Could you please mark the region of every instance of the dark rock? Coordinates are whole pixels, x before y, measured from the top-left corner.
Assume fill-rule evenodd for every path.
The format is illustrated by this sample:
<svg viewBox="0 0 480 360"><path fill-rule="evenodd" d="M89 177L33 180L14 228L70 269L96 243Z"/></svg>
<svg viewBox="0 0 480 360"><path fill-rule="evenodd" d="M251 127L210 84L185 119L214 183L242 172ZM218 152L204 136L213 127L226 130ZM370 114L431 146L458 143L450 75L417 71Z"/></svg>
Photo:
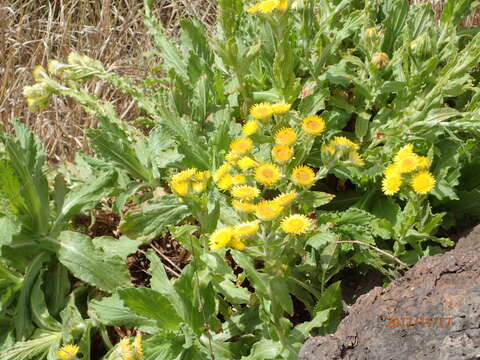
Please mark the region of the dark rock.
<svg viewBox="0 0 480 360"><path fill-rule="evenodd" d="M480 224L466 236L460 239L455 249L444 254L423 258L401 278L395 281L386 289L377 287L359 298L351 308L349 315L343 319L335 334L311 339L304 344L299 356L299 360L335 360L339 359L358 360L405 360L409 359L440 360L469 360L480 359Z"/></svg>

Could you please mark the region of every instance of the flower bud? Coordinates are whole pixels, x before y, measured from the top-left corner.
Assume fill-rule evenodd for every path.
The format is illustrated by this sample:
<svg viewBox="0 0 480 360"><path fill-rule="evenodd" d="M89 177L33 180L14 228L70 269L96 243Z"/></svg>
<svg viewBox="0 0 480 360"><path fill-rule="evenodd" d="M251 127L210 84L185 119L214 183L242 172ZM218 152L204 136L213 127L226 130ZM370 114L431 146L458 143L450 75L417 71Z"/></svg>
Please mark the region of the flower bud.
<svg viewBox="0 0 480 360"><path fill-rule="evenodd" d="M389 61L389 58L387 54L385 53L377 53L373 55L372 60L371 60L373 64L380 68L382 68L386 66Z"/></svg>

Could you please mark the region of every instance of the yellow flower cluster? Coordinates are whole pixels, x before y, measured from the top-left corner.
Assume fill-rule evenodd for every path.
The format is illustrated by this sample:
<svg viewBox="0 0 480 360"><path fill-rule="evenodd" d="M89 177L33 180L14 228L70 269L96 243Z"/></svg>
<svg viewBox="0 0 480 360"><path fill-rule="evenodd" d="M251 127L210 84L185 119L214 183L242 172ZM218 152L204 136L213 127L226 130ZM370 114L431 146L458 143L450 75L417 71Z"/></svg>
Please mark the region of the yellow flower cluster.
<svg viewBox="0 0 480 360"><path fill-rule="evenodd" d="M275 10L278 10L283 11L287 10L289 5L288 0L265 0L255 4L254 6L247 9L247 12L253 14L258 13L262 13L264 14L269 13Z"/></svg>
<svg viewBox="0 0 480 360"><path fill-rule="evenodd" d="M268 102L263 102L253 105L250 109L250 115L257 120L265 120L269 118L273 115L279 115L289 112L291 107L291 104L284 103L280 103L272 104ZM257 131L259 123L256 123L257 127L253 133ZM254 127L250 121L246 125L250 123L250 126ZM244 129L245 131L245 126Z"/></svg>
<svg viewBox="0 0 480 360"><path fill-rule="evenodd" d="M234 248L242 251L245 247L245 240L252 237L258 232L259 228L259 222L253 221L239 224L233 227L229 226L216 230L210 237L209 242L211 250L217 250L230 245Z"/></svg>
<svg viewBox="0 0 480 360"><path fill-rule="evenodd" d="M62 347L57 351L57 355L59 359L64 360L70 360L76 357L77 353L79 352L79 348L77 345L69 344Z"/></svg>
<svg viewBox="0 0 480 360"><path fill-rule="evenodd" d="M365 164L363 159L359 152L359 145L353 142L345 137L339 136L335 137L322 147L322 155L327 158L335 158L343 162L347 165L363 166Z"/></svg>
<svg viewBox="0 0 480 360"><path fill-rule="evenodd" d="M134 340L132 344L129 338L123 338L118 345L120 354L122 360L143 360L144 358L142 339L141 335L137 335Z"/></svg>
<svg viewBox="0 0 480 360"><path fill-rule="evenodd" d="M407 144L401 148L395 156L392 163L384 170L384 177L382 181L382 189L383 193L390 196L399 192L404 183L408 183L416 193L423 195L427 194L432 191L436 184L436 180L428 170L430 163L429 159L424 156L420 156L413 151L413 144Z"/></svg>
<svg viewBox="0 0 480 360"><path fill-rule="evenodd" d="M191 194L198 194L202 193L205 189L209 178L210 178L210 171L199 171L193 168L191 168L182 171L171 178L170 182L170 186L173 192L178 196L183 197L187 196Z"/></svg>

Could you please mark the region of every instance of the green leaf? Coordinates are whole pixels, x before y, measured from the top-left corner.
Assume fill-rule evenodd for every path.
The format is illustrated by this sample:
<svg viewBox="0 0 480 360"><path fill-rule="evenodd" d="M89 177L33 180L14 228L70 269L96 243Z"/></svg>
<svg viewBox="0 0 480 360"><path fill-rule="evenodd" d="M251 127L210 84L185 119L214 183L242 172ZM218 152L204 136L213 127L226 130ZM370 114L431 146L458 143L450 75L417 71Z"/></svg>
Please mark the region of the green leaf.
<svg viewBox="0 0 480 360"><path fill-rule="evenodd" d="M67 296L70 290L70 284L68 271L61 263L57 262L54 265L49 267L48 271L45 272L45 291L46 301L49 311L52 315L56 317L63 308L66 302Z"/></svg>
<svg viewBox="0 0 480 360"><path fill-rule="evenodd" d="M316 313L311 321L307 322L305 322L295 327L295 329L301 332L305 338L311 337L310 336L310 332L315 328L322 328L326 323L329 319L329 316L331 309L326 309L328 310L322 310Z"/></svg>
<svg viewBox="0 0 480 360"><path fill-rule="evenodd" d="M165 196L155 199L143 204L141 208L131 210L125 214L125 216L120 225L120 232L133 239L143 241L148 241L165 232L168 225L175 225L181 221L189 215L189 208L174 195L165 195Z"/></svg>
<svg viewBox="0 0 480 360"><path fill-rule="evenodd" d="M156 321L159 327L168 330L179 330L180 324L182 320L166 297L154 290L146 288L130 288L119 290L119 296L127 307L139 315Z"/></svg>
<svg viewBox="0 0 480 360"><path fill-rule="evenodd" d="M317 208L329 203L335 198L335 195L317 191L309 191L311 192L307 192L299 199L299 203L300 203L307 206L311 208Z"/></svg>
<svg viewBox="0 0 480 360"><path fill-rule="evenodd" d="M21 230L20 224L10 217L2 216L0 219L0 229L2 229L0 236L0 256L1 254L2 246L10 245L12 241L14 236L19 234Z"/></svg>
<svg viewBox="0 0 480 360"><path fill-rule="evenodd" d="M236 250L232 250L231 254L235 261L245 272L248 278L251 283L255 288L259 296L265 296L268 298L270 295L269 289L268 282L266 275L261 273L257 271L253 265L252 260L248 256L241 252Z"/></svg>
<svg viewBox="0 0 480 360"><path fill-rule="evenodd" d="M64 231L59 236L60 245L59 256L60 262L71 271L74 276L102 290L109 292L114 292L117 288L122 287L130 286L130 275L127 266L122 259L115 257L107 257L104 252L99 250L94 247L91 239L87 236L79 233L68 231Z"/></svg>
<svg viewBox="0 0 480 360"><path fill-rule="evenodd" d="M282 310L290 315L293 315L293 303L287 283L287 281L285 278L278 276L269 278L269 288L271 297L270 298L272 302L273 308L277 304L280 306ZM283 315L281 312L277 315L281 316Z"/></svg>
<svg viewBox="0 0 480 360"><path fill-rule="evenodd" d="M90 308L95 312L95 316L104 324L110 326L126 326L131 328L139 326L145 328L153 329L157 328L156 321L143 316L138 315L125 306L118 294L115 294L110 297L106 297L100 300L94 300L89 303Z"/></svg>
<svg viewBox="0 0 480 360"><path fill-rule="evenodd" d="M329 244L333 243L337 240L338 236L335 233L327 231L325 232L320 232L313 235L307 240L306 245L308 245L312 247L317 250L319 250Z"/></svg>
<svg viewBox="0 0 480 360"><path fill-rule="evenodd" d="M341 281L337 281L329 286L322 294L315 307L315 313L319 313L326 310L331 310L328 314L328 321L325 325L320 334L320 335L324 335L329 334L335 332L337 327L341 320L343 315L342 292L341 285Z"/></svg>
<svg viewBox="0 0 480 360"><path fill-rule="evenodd" d="M116 256L122 259L126 259L128 255L136 253L141 243L137 241L129 239L127 236L121 236L118 240L112 237L106 236L98 237L93 239L93 244L95 248L100 249L104 252L106 256L110 257L114 257Z"/></svg>
<svg viewBox="0 0 480 360"><path fill-rule="evenodd" d="M280 342L273 341L273 340L264 339L254 344L250 352L249 356L245 357L242 357L242 360L270 360L277 359L281 352L283 348Z"/></svg>
<svg viewBox="0 0 480 360"><path fill-rule="evenodd" d="M61 324L50 315L45 299L45 294L41 288L43 283L42 274L40 274L37 279L32 289L30 301L31 301L31 311L32 319L36 326L43 329L55 331L59 331L61 328Z"/></svg>

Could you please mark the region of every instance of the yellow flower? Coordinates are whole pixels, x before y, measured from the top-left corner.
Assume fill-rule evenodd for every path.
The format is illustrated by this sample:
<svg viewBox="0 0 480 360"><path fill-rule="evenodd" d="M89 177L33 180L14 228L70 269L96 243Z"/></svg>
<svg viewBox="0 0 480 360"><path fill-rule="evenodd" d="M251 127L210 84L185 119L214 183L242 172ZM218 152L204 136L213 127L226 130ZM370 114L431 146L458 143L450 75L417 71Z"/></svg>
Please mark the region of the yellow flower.
<svg viewBox="0 0 480 360"><path fill-rule="evenodd" d="M210 171L208 170L204 170L206 171L197 171L194 177L198 181L204 181L209 179L211 175Z"/></svg>
<svg viewBox="0 0 480 360"><path fill-rule="evenodd" d="M234 229L234 237L241 239L245 239L250 237L254 235L258 232L259 228L259 225L257 221L253 221L253 222L242 223L235 226Z"/></svg>
<svg viewBox="0 0 480 360"><path fill-rule="evenodd" d="M189 191L189 183L185 181L172 181L171 184L171 188L176 195L179 196L183 196L181 197L188 195Z"/></svg>
<svg viewBox="0 0 480 360"><path fill-rule="evenodd" d="M254 14L258 12L259 11L258 6L258 4L255 4L255 5L247 9L247 12L251 14Z"/></svg>
<svg viewBox="0 0 480 360"><path fill-rule="evenodd" d="M398 171L398 166L395 164L390 164L384 171L385 178L386 177L391 177L389 176L400 174L399 169Z"/></svg>
<svg viewBox="0 0 480 360"><path fill-rule="evenodd" d="M352 150L350 153L350 161L353 162L354 165L359 166L364 166L365 164L365 163L362 157L356 150Z"/></svg>
<svg viewBox="0 0 480 360"><path fill-rule="evenodd" d="M382 190L384 194L390 196L395 194L399 191L402 184L402 179L400 175L398 174L391 174L391 175L384 178L382 182Z"/></svg>
<svg viewBox="0 0 480 360"><path fill-rule="evenodd" d="M288 0L280 0L279 5L277 7L278 10L280 10L284 11L288 9L289 4Z"/></svg>
<svg viewBox="0 0 480 360"><path fill-rule="evenodd" d="M284 128L280 130L275 134L275 139L278 144L287 145L291 145L295 143L297 139L297 135L294 129L292 128Z"/></svg>
<svg viewBox="0 0 480 360"><path fill-rule="evenodd" d="M237 200L233 200L232 203L232 205L236 211L241 212L248 213L252 213L256 211L256 205L250 202L245 202Z"/></svg>
<svg viewBox="0 0 480 360"><path fill-rule="evenodd" d="M406 154L397 159L396 163L399 173L408 173L413 171L417 169L419 164L418 155L414 154L416 153L412 153L410 154Z"/></svg>
<svg viewBox="0 0 480 360"><path fill-rule="evenodd" d="M316 136L321 134L325 131L326 127L325 120L321 117L316 115L312 115L304 118L302 127L303 131L311 135L312 135Z"/></svg>
<svg viewBox="0 0 480 360"><path fill-rule="evenodd" d="M237 163L238 167L244 171L248 170L256 166L257 164L257 162L251 158L246 156L238 160Z"/></svg>
<svg viewBox="0 0 480 360"><path fill-rule="evenodd" d="M231 164L227 163L225 163L217 169L215 173L213 178L215 182L217 182L232 169L232 168Z"/></svg>
<svg viewBox="0 0 480 360"><path fill-rule="evenodd" d="M250 186L242 185L244 186L235 186L231 191L231 195L236 198L241 199L252 199L257 197L260 195L260 191L258 188Z"/></svg>
<svg viewBox="0 0 480 360"><path fill-rule="evenodd" d="M75 357L79 351L79 347L77 345L69 344L64 346L57 351L57 355L60 359L65 360L69 360Z"/></svg>
<svg viewBox="0 0 480 360"><path fill-rule="evenodd" d="M405 155L410 155L414 153L413 148L413 144L408 144L404 146L397 152L397 153L394 158L394 162L398 162L400 158L407 156Z"/></svg>
<svg viewBox="0 0 480 360"><path fill-rule="evenodd" d="M297 197L297 192L296 192L293 190L287 193L283 193L277 196L273 201L274 202L279 205L285 207L286 207L292 203Z"/></svg>
<svg viewBox="0 0 480 360"><path fill-rule="evenodd" d="M418 159L418 167L423 170L428 169L430 165L430 161L428 157L423 156L419 156Z"/></svg>
<svg viewBox="0 0 480 360"><path fill-rule="evenodd" d="M267 13L271 12L277 8L279 6L280 0L265 0L258 3L258 11L262 13Z"/></svg>
<svg viewBox="0 0 480 360"><path fill-rule="evenodd" d="M412 179L411 184L415 192L423 195L428 193L432 191L435 186L436 182L435 178L433 176L430 172L426 171L422 171L415 175Z"/></svg>
<svg viewBox="0 0 480 360"><path fill-rule="evenodd" d="M284 232L298 235L303 234L309 231L312 227L312 222L310 219L303 215L298 214L294 214L287 217L283 219L281 223L281 227Z"/></svg>
<svg viewBox="0 0 480 360"><path fill-rule="evenodd" d="M279 216L282 212L283 211L283 207L271 201L262 201L256 205L256 209L255 213L256 215L259 219L267 221L272 220Z"/></svg>
<svg viewBox="0 0 480 360"><path fill-rule="evenodd" d="M359 149L359 145L346 138L346 137L341 136L339 137L334 137L334 138L330 143L332 146L341 148L345 148L350 149L357 150Z"/></svg>
<svg viewBox="0 0 480 360"><path fill-rule="evenodd" d="M249 138L238 138L233 141L230 145L231 150L239 154L244 154L249 152L253 147L253 141Z"/></svg>
<svg viewBox="0 0 480 360"><path fill-rule="evenodd" d="M260 126L260 124L258 120L252 120L248 121L244 124L242 129L243 133L245 136L249 136L255 134L258 130Z"/></svg>
<svg viewBox="0 0 480 360"><path fill-rule="evenodd" d="M232 179L233 185L242 185L246 183L246 178L245 176L241 174L237 174L237 175L232 176Z"/></svg>
<svg viewBox="0 0 480 360"><path fill-rule="evenodd" d="M192 184L192 188L194 192L198 194L203 192L205 188L205 183L203 182L193 182Z"/></svg>
<svg viewBox="0 0 480 360"><path fill-rule="evenodd" d="M279 168L275 165L271 163L264 163L257 167L255 171L255 179L262 184L267 186L271 186L279 181L281 177L281 173Z"/></svg>
<svg viewBox="0 0 480 360"><path fill-rule="evenodd" d="M283 103L276 103L278 104L274 104L271 106L274 113L275 114L283 114L289 111L291 107L291 104ZM288 7L288 4L287 5Z"/></svg>
<svg viewBox="0 0 480 360"><path fill-rule="evenodd" d="M332 156L335 154L335 148L331 143L322 146L322 152L326 153L327 155Z"/></svg>
<svg viewBox="0 0 480 360"><path fill-rule="evenodd" d="M132 346L129 338L124 338L120 341L119 346L122 358L122 360L132 360L134 359L134 355Z"/></svg>
<svg viewBox="0 0 480 360"><path fill-rule="evenodd" d="M376 35L376 29L375 27L371 27L366 29L365 29L364 33L366 37L370 37L370 38Z"/></svg>
<svg viewBox="0 0 480 360"><path fill-rule="evenodd" d="M228 162L233 162L237 160L240 156L238 153L231 151L225 156L225 160Z"/></svg>
<svg viewBox="0 0 480 360"><path fill-rule="evenodd" d="M175 174L171 179L172 182L181 182L189 180L194 176L196 175L197 169L193 168L189 168L189 169L184 170L179 173Z"/></svg>
<svg viewBox="0 0 480 360"><path fill-rule="evenodd" d="M135 350L138 360L142 360L144 359L143 346L142 341L142 337L139 333L135 338L134 341L134 346Z"/></svg>
<svg viewBox="0 0 480 360"><path fill-rule="evenodd" d="M284 163L289 161L293 156L294 152L292 148L286 145L277 145L273 147L271 152L272 158L276 161L280 163Z"/></svg>
<svg viewBox="0 0 480 360"><path fill-rule="evenodd" d="M315 182L315 174L313 170L309 167L305 165L300 165L302 166L297 166L292 172L292 179L295 184L306 187L311 187Z"/></svg>
<svg viewBox="0 0 480 360"><path fill-rule="evenodd" d="M238 250L244 250L246 246L244 242L240 239L237 237L233 237L231 241L231 246Z"/></svg>
<svg viewBox="0 0 480 360"><path fill-rule="evenodd" d="M44 79L44 78L48 78L47 72L46 71L44 67L40 65L37 65L33 71L33 76L36 81L40 81Z"/></svg>
<svg viewBox="0 0 480 360"><path fill-rule="evenodd" d="M271 104L267 102L263 102L258 104L253 105L250 109L250 115L254 117L255 119L262 120L266 119L272 116L273 112L273 110Z"/></svg>
<svg viewBox="0 0 480 360"><path fill-rule="evenodd" d="M233 185L233 178L230 174L226 174L219 180L218 185L217 185L219 189L225 191L230 189Z"/></svg>
<svg viewBox="0 0 480 360"><path fill-rule="evenodd" d="M215 251L224 247L228 245L232 238L233 232L233 228L229 226L224 228L218 229L213 233L211 235L209 239L209 241L210 249Z"/></svg>

